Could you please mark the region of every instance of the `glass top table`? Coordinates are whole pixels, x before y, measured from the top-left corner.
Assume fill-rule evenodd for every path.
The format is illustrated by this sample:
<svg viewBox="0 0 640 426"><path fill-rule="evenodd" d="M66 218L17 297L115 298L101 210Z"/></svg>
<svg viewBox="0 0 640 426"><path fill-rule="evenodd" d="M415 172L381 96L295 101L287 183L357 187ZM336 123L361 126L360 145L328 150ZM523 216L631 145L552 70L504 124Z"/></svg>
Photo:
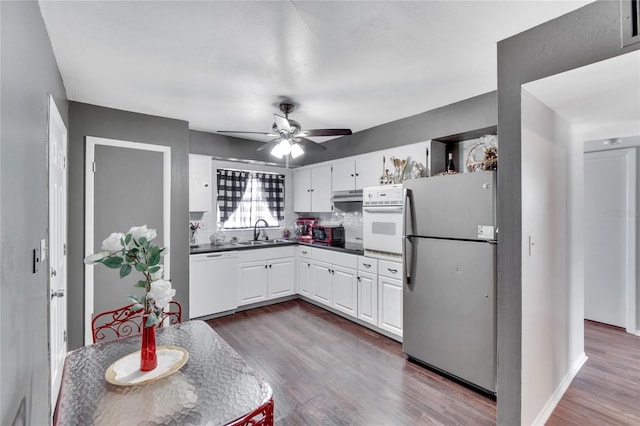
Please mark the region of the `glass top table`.
<svg viewBox="0 0 640 426"><path fill-rule="evenodd" d="M86 346L71 352L66 357L61 386L53 424L87 424L104 425L137 424L224 425L236 422L273 400L272 390L269 384L251 370L244 361L212 328L202 321L190 321L157 330L157 346L177 346L186 349L189 354L188 361L181 369L169 376L150 383L127 387L110 384L105 378L105 372L110 365L127 354L140 350L141 336L136 336Z"/></svg>

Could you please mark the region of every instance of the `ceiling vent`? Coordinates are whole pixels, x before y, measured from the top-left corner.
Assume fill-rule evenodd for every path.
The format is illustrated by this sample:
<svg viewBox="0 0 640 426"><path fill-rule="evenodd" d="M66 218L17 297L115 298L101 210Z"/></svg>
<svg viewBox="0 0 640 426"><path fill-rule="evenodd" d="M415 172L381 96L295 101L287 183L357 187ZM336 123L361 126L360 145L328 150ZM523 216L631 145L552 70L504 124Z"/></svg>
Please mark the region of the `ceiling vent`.
<svg viewBox="0 0 640 426"><path fill-rule="evenodd" d="M625 47L635 43L640 42L640 0L620 0L621 33L622 37L622 47Z"/></svg>

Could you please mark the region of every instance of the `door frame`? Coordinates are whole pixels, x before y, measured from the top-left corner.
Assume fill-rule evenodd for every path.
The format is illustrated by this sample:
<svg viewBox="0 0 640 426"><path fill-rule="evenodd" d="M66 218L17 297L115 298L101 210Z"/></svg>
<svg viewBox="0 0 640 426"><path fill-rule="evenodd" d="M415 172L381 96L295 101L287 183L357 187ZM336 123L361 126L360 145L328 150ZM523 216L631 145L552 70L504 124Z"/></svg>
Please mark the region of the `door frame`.
<svg viewBox="0 0 640 426"><path fill-rule="evenodd" d="M134 149L145 151L158 152L163 153L163 230L164 246L168 248L164 257L164 278L170 281L170 261L171 197L171 147L169 146L87 136L86 141L85 176L85 256L92 254L94 245L95 184L94 179L93 165L95 160L95 149L97 145ZM92 335L91 324L93 312L94 286L94 272L93 265L85 265L85 274L84 345L92 344Z"/></svg>
<svg viewBox="0 0 640 426"><path fill-rule="evenodd" d="M625 254L627 267L625 272L626 278L625 304L626 308L625 327L628 333L640 335L640 331L636 327L636 242L637 238L636 221L638 212L638 208L636 196L637 186L637 180L636 176L637 172L636 158L639 147L630 147L629 148L609 149L601 149L585 150L584 155L599 154L603 156L608 156L615 155L622 151L624 154L627 167L625 195L627 205L630 210L625 215L626 219L625 224L627 231L626 245Z"/></svg>

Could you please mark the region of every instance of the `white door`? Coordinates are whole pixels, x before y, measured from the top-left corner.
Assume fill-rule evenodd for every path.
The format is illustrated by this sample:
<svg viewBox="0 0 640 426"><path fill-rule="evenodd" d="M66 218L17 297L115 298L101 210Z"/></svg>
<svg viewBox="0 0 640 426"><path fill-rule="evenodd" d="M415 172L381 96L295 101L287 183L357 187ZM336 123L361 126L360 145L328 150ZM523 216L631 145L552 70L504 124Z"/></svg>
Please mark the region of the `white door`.
<svg viewBox="0 0 640 426"><path fill-rule="evenodd" d="M332 193L332 174L330 165L311 168L311 208L313 212L332 212L332 207L331 199Z"/></svg>
<svg viewBox="0 0 640 426"><path fill-rule="evenodd" d="M67 142L67 130L52 97L49 95L49 252L50 278L49 283L50 295L49 318L50 330L49 334L51 382L51 416L53 413L58 395L64 362L67 351L67 336L66 332L67 312L66 294L67 286L66 253L67 231L67 177L66 164Z"/></svg>
<svg viewBox="0 0 640 426"><path fill-rule="evenodd" d="M333 302L332 306L336 309L357 318L357 272L355 270L334 265L332 271L332 298Z"/></svg>
<svg viewBox="0 0 640 426"><path fill-rule="evenodd" d="M378 284L377 275L370 273L362 272L358 272L358 289L357 293L358 301L358 318L374 325L377 325L378 321Z"/></svg>
<svg viewBox="0 0 640 426"><path fill-rule="evenodd" d="M378 313L379 327L396 335L402 338L403 324L403 292L402 281L397 279L380 276L378 277L379 303L379 311Z"/></svg>
<svg viewBox="0 0 640 426"><path fill-rule="evenodd" d="M295 294L294 271L294 258L282 258L269 261L268 294L269 299Z"/></svg>
<svg viewBox="0 0 640 426"><path fill-rule="evenodd" d="M304 260L300 260L297 262L298 268L298 292L302 295L309 297L311 296L310 288L311 284L311 265L308 261Z"/></svg>
<svg viewBox="0 0 640 426"><path fill-rule="evenodd" d="M626 328L629 332L635 330L635 223L637 211L635 201L635 167L636 149L622 149L606 151L586 153L584 166L585 208L585 318L592 320Z"/></svg>
<svg viewBox="0 0 640 426"><path fill-rule="evenodd" d="M354 190L355 188L356 177L355 164L353 160L349 161L339 162L332 164L332 191Z"/></svg>
<svg viewBox="0 0 640 426"><path fill-rule="evenodd" d="M268 264L264 261L257 261L244 263L238 265L238 305L240 306L267 300L268 296Z"/></svg>
<svg viewBox="0 0 640 426"><path fill-rule="evenodd" d="M322 303L330 306L332 298L331 295L331 287L332 277L331 273L332 269L330 264L323 262L317 262L315 261L311 263L311 290L312 292L311 297L316 300Z"/></svg>
<svg viewBox="0 0 640 426"><path fill-rule="evenodd" d="M310 212L311 210L311 169L293 170L293 204L295 212Z"/></svg>

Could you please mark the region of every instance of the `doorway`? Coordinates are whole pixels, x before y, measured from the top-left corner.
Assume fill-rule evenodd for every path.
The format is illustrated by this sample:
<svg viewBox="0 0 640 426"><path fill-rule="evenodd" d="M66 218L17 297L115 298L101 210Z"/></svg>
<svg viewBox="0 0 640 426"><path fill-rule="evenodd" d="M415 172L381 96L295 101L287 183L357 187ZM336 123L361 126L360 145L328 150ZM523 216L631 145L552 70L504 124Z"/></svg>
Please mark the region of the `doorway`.
<svg viewBox="0 0 640 426"><path fill-rule="evenodd" d="M600 151L586 152L584 165L585 231L585 319L625 328L630 334L635 332L635 286L636 202L636 148L628 148Z"/></svg>
<svg viewBox="0 0 640 426"><path fill-rule="evenodd" d="M87 137L86 163L85 248L85 255L101 251L102 241L114 232L126 233L131 227L145 225L156 230L158 235L155 244L170 247L170 222L171 148L166 146L91 137ZM92 265L85 265L85 345L92 342L91 322L94 312L102 312L115 309L128 304L127 296L135 294L134 284L136 279L131 276L121 280L113 271ZM170 280L170 250L164 255L164 278Z"/></svg>

